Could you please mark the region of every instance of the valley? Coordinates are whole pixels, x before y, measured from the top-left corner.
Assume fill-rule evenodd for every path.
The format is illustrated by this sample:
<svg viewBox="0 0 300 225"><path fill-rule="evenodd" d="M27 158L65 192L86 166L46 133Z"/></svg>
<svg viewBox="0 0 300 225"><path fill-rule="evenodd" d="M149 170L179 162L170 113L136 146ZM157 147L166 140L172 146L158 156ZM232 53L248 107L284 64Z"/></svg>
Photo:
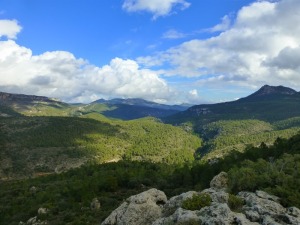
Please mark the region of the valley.
<svg viewBox="0 0 300 225"><path fill-rule="evenodd" d="M47 221L51 224L97 224L105 219L125 198L153 187L161 189L170 197L189 190L201 190L208 187L211 179L223 170L229 173L230 192L264 190L279 196L284 206L300 206L300 193L296 191L300 180L298 172L299 168L300 140L299 136L300 126L300 94L290 88L265 86L252 95L232 102L193 106L187 109L182 106L168 106L135 99L122 100L118 99L111 101L101 100L87 104L69 104L45 97L0 93L0 100L0 224L16 224L16 221L26 221L30 218L36 216L42 221ZM93 198L98 198L101 203L101 210L91 210L90 205ZM39 208L45 208L50 211L45 215L37 215ZM32 187L38 189L33 194Z"/></svg>

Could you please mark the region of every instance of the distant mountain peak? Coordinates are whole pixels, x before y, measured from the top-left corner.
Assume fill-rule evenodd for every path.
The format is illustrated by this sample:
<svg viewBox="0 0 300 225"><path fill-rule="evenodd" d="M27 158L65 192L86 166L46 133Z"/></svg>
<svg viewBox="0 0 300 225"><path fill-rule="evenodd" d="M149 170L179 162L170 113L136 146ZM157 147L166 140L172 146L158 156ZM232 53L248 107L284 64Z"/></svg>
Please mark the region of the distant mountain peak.
<svg viewBox="0 0 300 225"><path fill-rule="evenodd" d="M297 93L298 92L290 88L286 87L279 85L281 86L276 86L264 85L257 91L245 98L261 97L273 95L293 95Z"/></svg>

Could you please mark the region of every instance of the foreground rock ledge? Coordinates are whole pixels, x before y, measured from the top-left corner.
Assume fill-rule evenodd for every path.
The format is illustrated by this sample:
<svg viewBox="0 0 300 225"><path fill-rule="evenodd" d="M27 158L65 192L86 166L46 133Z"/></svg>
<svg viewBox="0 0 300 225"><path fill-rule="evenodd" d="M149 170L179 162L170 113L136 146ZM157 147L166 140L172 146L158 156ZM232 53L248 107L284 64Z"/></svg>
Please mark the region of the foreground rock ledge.
<svg viewBox="0 0 300 225"><path fill-rule="evenodd" d="M233 212L228 205L228 199L229 195L226 191L228 182L226 173L222 172L211 180L210 189L206 189L199 193L206 193L210 195L212 199L211 205L198 210L191 211L181 208L182 202L188 198L192 198L193 194L197 194L200 192L190 191L173 197L168 200L164 192L156 189L152 189L130 197L107 217L102 223L102 225L183 225L187 224L216 225L259 225L300 225L300 211L297 207L284 208L279 202L279 198L262 191L250 192L241 192L237 195L245 201L241 213Z"/></svg>

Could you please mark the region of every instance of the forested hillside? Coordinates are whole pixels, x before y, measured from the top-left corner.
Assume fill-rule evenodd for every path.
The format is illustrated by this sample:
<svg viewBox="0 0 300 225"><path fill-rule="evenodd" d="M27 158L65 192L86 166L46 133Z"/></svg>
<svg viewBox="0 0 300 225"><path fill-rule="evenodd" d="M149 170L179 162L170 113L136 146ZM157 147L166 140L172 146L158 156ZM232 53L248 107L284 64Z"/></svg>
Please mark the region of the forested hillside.
<svg viewBox="0 0 300 225"><path fill-rule="evenodd" d="M50 175L32 179L2 182L0 186L0 223L10 225L25 221L34 216L53 225L64 224L98 224L129 196L154 187L164 191L170 197L188 190L201 190L209 186L210 179L221 171L229 172L230 192L235 193L242 190L264 190L277 195L284 206L293 206L300 207L299 175L300 163L300 134L297 135L289 139L277 139L273 146L268 147L262 143L260 147L248 147L244 153L234 151L218 162L214 164L203 162L179 166L162 163L138 162L123 161L99 165L91 164L60 174ZM95 197L101 202L101 208L93 210L90 205ZM42 207L49 211L44 215L37 215L37 210Z"/></svg>
<svg viewBox="0 0 300 225"><path fill-rule="evenodd" d="M196 105L183 112L164 118L164 122L183 127L188 130L192 130L196 133L204 140L204 144L198 152L197 157L206 159L217 158L221 158L233 150L243 151L249 145L258 146L262 141L269 145L275 141L277 137L288 138L297 133L300 129L300 94L294 90L283 86L277 86L277 87L265 85L253 94L235 101L206 105Z"/></svg>
<svg viewBox="0 0 300 225"><path fill-rule="evenodd" d="M61 172L73 167L77 167L89 161L100 163L122 160L132 160L156 162L160 162L180 164L193 161L195 152L201 145L201 140L197 137L187 132L180 128L164 124L153 118L147 118L129 121L111 120L99 114L87 114L81 118L75 117L5 117L0 117L1 132L0 130L1 160L0 169L1 179L5 179L16 176L19 177L37 175L46 173Z"/></svg>

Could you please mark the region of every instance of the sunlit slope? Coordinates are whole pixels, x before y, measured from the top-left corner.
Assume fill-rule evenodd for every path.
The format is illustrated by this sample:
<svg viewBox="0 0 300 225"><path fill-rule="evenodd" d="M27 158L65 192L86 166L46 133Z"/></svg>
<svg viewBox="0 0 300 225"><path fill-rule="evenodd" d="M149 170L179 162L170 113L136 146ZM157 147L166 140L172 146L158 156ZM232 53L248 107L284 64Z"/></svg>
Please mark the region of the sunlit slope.
<svg viewBox="0 0 300 225"><path fill-rule="evenodd" d="M111 120L103 116L95 113L85 115L81 118L75 117L22 117L0 118L1 131L0 135L1 145L1 170L2 178L8 177L17 173L19 176L26 176L32 174L58 172L66 170L72 167L76 167L89 161L100 163L122 160L134 160L173 163L181 163L193 161L195 152L201 145L201 140L197 137L187 132L180 128L164 124L153 118L147 118L129 121Z"/></svg>

